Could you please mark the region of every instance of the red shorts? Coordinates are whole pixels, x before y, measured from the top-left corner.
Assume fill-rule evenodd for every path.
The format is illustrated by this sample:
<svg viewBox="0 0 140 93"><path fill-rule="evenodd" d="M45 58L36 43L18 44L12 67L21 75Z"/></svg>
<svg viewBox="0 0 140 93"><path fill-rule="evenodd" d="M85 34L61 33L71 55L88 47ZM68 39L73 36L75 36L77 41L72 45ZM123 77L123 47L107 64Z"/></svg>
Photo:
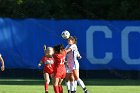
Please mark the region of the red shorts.
<svg viewBox="0 0 140 93"><path fill-rule="evenodd" d="M53 72L53 68L44 68L44 72L43 70L44 73L52 74Z"/></svg>
<svg viewBox="0 0 140 93"><path fill-rule="evenodd" d="M66 70L58 70L60 71L55 71L54 73L54 77L57 78L64 79L66 75Z"/></svg>

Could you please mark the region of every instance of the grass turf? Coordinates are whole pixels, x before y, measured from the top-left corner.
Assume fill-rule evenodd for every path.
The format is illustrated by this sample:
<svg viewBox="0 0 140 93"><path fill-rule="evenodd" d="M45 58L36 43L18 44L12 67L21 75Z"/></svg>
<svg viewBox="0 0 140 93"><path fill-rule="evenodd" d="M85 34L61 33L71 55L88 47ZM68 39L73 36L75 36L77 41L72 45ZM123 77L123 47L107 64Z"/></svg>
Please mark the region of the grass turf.
<svg viewBox="0 0 140 93"><path fill-rule="evenodd" d="M86 84L86 86L90 93L140 93L140 80L115 80L99 79L90 80L92 79L88 80L83 80ZM0 93L44 93L44 91L43 80L37 80L25 79L27 80L21 79L1 79L0 82ZM49 93L54 93L53 90L53 88L51 84L49 88ZM80 88L82 87L78 87L77 92L78 93L84 93L82 89ZM64 93L67 93L66 87L64 85L63 83Z"/></svg>

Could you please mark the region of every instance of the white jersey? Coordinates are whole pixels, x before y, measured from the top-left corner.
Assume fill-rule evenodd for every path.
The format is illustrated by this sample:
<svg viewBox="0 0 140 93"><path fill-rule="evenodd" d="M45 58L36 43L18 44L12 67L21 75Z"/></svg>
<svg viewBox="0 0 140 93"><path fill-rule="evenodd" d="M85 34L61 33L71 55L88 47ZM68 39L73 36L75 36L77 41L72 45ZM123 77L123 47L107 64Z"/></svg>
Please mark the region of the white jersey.
<svg viewBox="0 0 140 93"><path fill-rule="evenodd" d="M2 55L0 53L0 59Z"/></svg>
<svg viewBox="0 0 140 93"><path fill-rule="evenodd" d="M68 52L66 56L66 59L68 63L69 67L70 70L77 69L79 69L79 63L77 59L78 56L80 55L76 44L71 44L73 45L67 45L65 49L69 49L69 48L73 51Z"/></svg>

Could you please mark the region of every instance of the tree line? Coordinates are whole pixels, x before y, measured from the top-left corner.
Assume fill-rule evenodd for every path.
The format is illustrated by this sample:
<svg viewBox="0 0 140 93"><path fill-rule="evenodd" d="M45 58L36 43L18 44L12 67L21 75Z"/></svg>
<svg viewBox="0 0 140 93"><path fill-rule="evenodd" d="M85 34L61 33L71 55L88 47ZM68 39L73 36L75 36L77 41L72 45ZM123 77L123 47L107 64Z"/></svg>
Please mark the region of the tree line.
<svg viewBox="0 0 140 93"><path fill-rule="evenodd" d="M140 0L0 0L0 17L20 18L36 18L55 19L90 19L97 20L95 19L108 20L139 20L140 18Z"/></svg>

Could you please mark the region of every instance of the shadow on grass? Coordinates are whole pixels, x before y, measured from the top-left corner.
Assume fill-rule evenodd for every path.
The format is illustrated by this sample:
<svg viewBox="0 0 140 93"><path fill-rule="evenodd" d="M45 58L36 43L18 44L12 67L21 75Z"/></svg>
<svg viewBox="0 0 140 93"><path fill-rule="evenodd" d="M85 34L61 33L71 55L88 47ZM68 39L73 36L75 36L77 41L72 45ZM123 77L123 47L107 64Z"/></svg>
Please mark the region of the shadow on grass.
<svg viewBox="0 0 140 93"><path fill-rule="evenodd" d="M126 80L112 79L92 79L84 80L83 78L84 83L88 86L88 85L93 86L140 86L140 80ZM29 79L31 80L27 79L1 79L0 81L0 85L43 85L44 84L44 80L35 80L33 79L34 80ZM64 81L63 84L64 86Z"/></svg>

